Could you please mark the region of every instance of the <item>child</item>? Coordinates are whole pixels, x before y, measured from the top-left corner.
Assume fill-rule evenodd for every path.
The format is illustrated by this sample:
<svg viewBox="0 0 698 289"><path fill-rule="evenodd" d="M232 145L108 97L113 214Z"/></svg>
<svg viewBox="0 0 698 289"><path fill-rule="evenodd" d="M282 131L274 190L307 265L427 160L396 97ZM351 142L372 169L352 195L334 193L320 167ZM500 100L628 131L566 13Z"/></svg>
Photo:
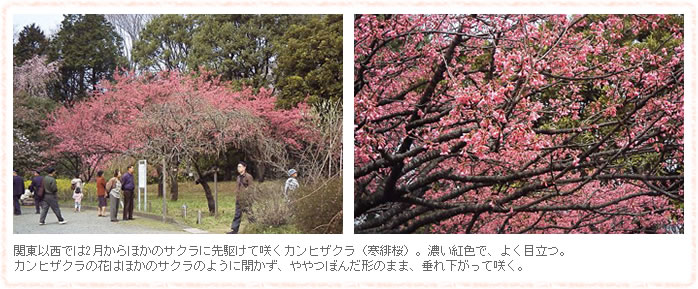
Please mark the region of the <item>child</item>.
<svg viewBox="0 0 698 289"><path fill-rule="evenodd" d="M73 198L75 201L75 212L80 212L81 202L83 196L82 185L82 181L78 175L76 175L74 179L71 180L71 187L73 190Z"/></svg>
<svg viewBox="0 0 698 289"><path fill-rule="evenodd" d="M296 190L299 186L299 184L297 180L296 179L297 175L297 171L295 169L291 169L287 172L289 177L287 180L285 184L284 191L284 196L288 201L288 196L289 192Z"/></svg>
<svg viewBox="0 0 698 289"><path fill-rule="evenodd" d="M80 212L81 210L81 201L83 197L82 191L79 185L74 184L72 185L73 191L72 199L73 198L75 202L75 212Z"/></svg>

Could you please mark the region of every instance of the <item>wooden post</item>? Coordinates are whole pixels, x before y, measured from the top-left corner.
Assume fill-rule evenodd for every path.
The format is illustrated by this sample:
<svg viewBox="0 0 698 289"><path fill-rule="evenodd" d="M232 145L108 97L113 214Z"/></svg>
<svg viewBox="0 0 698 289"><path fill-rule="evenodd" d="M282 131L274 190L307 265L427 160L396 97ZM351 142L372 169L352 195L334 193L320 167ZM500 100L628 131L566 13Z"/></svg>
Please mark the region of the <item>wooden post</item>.
<svg viewBox="0 0 698 289"><path fill-rule="evenodd" d="M187 215L187 208L186 204L183 204L182 209L182 214L184 219L186 219Z"/></svg>
<svg viewBox="0 0 698 289"><path fill-rule="evenodd" d="M162 214L163 222L167 221L166 220L167 210L167 206L166 199L167 201L166 193L167 175L166 164L166 160L164 159L162 160L163 172L163 191L162 202L163 200L162 207Z"/></svg>
<svg viewBox="0 0 698 289"><path fill-rule="evenodd" d="M201 210L198 210L197 219L197 224L201 224L202 214Z"/></svg>

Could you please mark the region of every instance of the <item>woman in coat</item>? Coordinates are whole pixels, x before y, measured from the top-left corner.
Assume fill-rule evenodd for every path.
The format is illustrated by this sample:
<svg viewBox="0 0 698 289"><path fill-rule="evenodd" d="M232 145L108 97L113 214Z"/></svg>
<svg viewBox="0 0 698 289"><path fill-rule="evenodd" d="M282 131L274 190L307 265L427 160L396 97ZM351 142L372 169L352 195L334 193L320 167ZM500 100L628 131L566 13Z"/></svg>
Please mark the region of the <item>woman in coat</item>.
<svg viewBox="0 0 698 289"><path fill-rule="evenodd" d="M118 222L117 216L118 214L119 203L121 196L121 184L120 180L121 174L117 168L114 173L114 177L109 180L106 185L106 189L109 193L110 203L110 216L112 222Z"/></svg>

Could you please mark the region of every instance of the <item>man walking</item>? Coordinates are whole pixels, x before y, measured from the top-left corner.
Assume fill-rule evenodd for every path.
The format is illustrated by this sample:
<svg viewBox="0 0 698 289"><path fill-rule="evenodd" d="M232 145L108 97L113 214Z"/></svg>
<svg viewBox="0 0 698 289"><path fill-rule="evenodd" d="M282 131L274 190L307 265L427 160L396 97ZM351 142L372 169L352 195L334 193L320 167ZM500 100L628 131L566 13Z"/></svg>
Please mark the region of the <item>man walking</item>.
<svg viewBox="0 0 698 289"><path fill-rule="evenodd" d="M40 212L40 201L41 201L38 194L39 188L41 186L43 178L40 174L40 170L35 170L34 172L34 176L31 183L28 189L32 192L34 200L36 212L34 213L39 214Z"/></svg>
<svg viewBox="0 0 698 289"><path fill-rule="evenodd" d="M248 188L252 185L253 178L250 174L246 172L246 163L241 161L237 166L237 168L239 175L237 178L237 192L235 208L235 213L233 221L231 225L231 231L227 234L237 234L240 226L243 211L249 214L249 210L251 206L251 196L249 196Z"/></svg>
<svg viewBox="0 0 698 289"><path fill-rule="evenodd" d="M134 169L133 165L129 165L127 169L127 173L123 174L121 181L124 200L124 205L123 220L133 220L133 210L134 192L135 186L133 174Z"/></svg>
<svg viewBox="0 0 698 289"><path fill-rule="evenodd" d="M21 215L21 210L20 201L19 201L22 194L24 194L25 187L24 186L24 181L22 177L18 175L18 174L17 170L13 170L13 199L14 215Z"/></svg>
<svg viewBox="0 0 698 289"><path fill-rule="evenodd" d="M57 218L60 224L65 224L67 223L62 216L58 203L57 192L57 187L55 177L55 169L49 167L47 170L48 175L43 178L42 182L43 190L44 190L43 199L41 202L41 211L39 223L41 225L45 225L46 216L48 212L48 208L50 207Z"/></svg>

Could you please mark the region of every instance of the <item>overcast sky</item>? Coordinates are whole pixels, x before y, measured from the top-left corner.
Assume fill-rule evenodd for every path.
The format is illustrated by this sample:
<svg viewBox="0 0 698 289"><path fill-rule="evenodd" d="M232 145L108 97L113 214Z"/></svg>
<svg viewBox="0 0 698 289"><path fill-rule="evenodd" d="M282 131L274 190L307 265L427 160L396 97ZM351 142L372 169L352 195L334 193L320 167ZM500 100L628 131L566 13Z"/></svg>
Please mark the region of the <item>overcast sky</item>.
<svg viewBox="0 0 698 289"><path fill-rule="evenodd" d="M13 31L18 34L25 26L33 23L37 24L47 37L58 31L60 24L63 19L63 14L15 14L13 18Z"/></svg>

